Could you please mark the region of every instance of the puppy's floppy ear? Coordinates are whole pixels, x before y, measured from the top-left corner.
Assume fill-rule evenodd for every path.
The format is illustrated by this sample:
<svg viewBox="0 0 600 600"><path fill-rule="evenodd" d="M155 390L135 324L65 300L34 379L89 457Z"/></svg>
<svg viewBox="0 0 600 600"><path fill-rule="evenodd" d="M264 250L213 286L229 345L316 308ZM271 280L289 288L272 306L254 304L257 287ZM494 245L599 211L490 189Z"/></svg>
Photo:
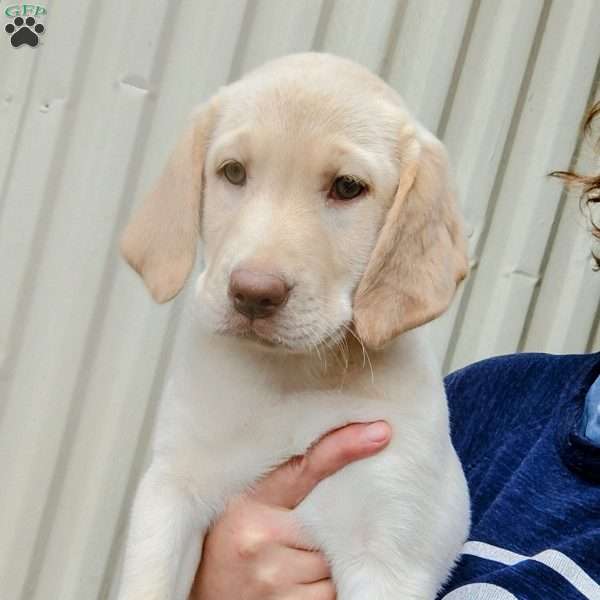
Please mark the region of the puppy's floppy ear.
<svg viewBox="0 0 600 600"><path fill-rule="evenodd" d="M401 333L425 323L440 315L448 306L460 281L466 276L468 269L468 258L461 220L449 179L446 153L441 141L420 128L416 137L404 146L405 163L393 203L390 208L364 275L357 289L354 304L354 322L357 333L366 346L376 348Z"/></svg>
<svg viewBox="0 0 600 600"><path fill-rule="evenodd" d="M122 254L131 267L140 274L155 301L162 303L171 299L180 291L193 267L199 235L200 221L200 207L204 158L217 113L216 103L212 101L195 112L188 127L174 149L160 177L137 211L133 215L122 236L120 246Z"/></svg>

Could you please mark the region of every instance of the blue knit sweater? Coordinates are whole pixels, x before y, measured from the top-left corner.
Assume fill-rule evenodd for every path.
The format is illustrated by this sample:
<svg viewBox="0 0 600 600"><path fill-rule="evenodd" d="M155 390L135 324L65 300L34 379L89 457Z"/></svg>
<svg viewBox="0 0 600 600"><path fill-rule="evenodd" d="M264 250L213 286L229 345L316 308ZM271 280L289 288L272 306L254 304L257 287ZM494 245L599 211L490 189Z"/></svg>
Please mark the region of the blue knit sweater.
<svg viewBox="0 0 600 600"><path fill-rule="evenodd" d="M600 392L600 384L590 388L600 373L600 354L556 356L541 354L518 354L481 361L446 377L453 441L466 473L472 501L472 529L461 559L450 580L439 597L445 600L600 600L600 444L585 435L594 431L593 423L586 428L586 420L600 405L597 394L595 408L591 404L592 391Z"/></svg>

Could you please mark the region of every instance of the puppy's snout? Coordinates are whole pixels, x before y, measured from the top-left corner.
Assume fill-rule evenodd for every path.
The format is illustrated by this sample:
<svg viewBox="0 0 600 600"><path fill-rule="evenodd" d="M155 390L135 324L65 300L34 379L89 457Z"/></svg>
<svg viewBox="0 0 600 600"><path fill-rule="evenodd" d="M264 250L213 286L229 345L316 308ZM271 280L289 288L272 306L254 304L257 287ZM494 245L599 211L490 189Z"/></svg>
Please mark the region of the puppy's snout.
<svg viewBox="0 0 600 600"><path fill-rule="evenodd" d="M275 275L243 269L236 269L231 273L229 287L229 294L237 311L251 319L266 318L273 315L287 300L290 288L282 278Z"/></svg>

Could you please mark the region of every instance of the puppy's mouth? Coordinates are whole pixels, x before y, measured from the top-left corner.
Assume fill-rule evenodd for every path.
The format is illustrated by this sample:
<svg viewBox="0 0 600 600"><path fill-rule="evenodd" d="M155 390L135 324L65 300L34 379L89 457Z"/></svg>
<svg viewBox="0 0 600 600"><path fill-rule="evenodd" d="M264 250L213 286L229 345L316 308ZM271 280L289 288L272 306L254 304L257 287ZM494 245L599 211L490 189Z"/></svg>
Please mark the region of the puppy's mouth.
<svg viewBox="0 0 600 600"><path fill-rule="evenodd" d="M312 328L310 324L304 326L300 325L296 328L289 325L286 326L269 318L252 320L236 314L230 315L226 322L217 330L217 334L235 338L242 344L268 351L290 354L310 354L314 352L321 357L321 349L331 350L340 344L345 336L345 331L351 329L344 325L326 332L323 336L310 336L302 332Z"/></svg>
<svg viewBox="0 0 600 600"><path fill-rule="evenodd" d="M293 349L286 341L283 336L279 335L276 327L271 319L250 319L241 315L236 314L229 318L226 324L219 329L218 334L239 338L242 341L254 344L264 348L273 349L282 349L291 350Z"/></svg>
<svg viewBox="0 0 600 600"><path fill-rule="evenodd" d="M251 329L237 336L244 342L248 342L268 349L284 349L289 350L289 347L280 339L272 337L265 337L260 335L254 330Z"/></svg>

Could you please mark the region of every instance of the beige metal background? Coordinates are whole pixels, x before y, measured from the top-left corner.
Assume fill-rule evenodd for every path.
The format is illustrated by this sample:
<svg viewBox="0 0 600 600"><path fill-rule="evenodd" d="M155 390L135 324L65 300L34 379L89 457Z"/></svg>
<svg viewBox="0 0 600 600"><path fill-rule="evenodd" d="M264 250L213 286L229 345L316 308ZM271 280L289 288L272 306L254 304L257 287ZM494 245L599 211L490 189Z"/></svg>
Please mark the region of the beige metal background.
<svg viewBox="0 0 600 600"><path fill-rule="evenodd" d="M520 350L582 352L600 348L598 321L599 277L590 270L589 237L575 200L544 174L577 162L592 169L594 162L578 131L584 110L597 93L600 46L600 2L593 0L410 0L259 0L129 0L67 0L49 3L42 46L14 49L0 30L0 461L0 599L5 600L93 600L113 597L127 503L143 457L154 408L174 342L181 299L166 307L153 306L139 283L119 260L114 242L134 202L156 174L191 108L224 84L272 56L313 48L349 56L379 72L403 94L418 117L446 141L456 171L469 230L473 271L451 311L431 328L446 371L489 355Z"/></svg>

